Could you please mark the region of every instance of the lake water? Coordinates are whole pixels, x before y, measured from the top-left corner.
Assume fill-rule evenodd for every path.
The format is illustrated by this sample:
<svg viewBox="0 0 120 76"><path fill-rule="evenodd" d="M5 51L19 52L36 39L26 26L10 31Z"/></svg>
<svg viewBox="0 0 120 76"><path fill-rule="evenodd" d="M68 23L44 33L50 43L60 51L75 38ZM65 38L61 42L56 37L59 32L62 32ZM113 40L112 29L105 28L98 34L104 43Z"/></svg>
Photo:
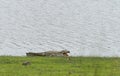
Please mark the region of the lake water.
<svg viewBox="0 0 120 76"><path fill-rule="evenodd" d="M52 50L57 50L57 51L61 50L66 49L71 51L70 55L73 56L120 56L120 46L119 48L120 42L120 32L119 27L120 29L120 22L119 24L120 18L120 1L114 0L109 0L111 1L105 0L68 0L32 0L34 1L28 0L19 0L21 1L14 0L10 1L8 0L0 1L0 55L11 55L24 56L26 52L40 52Z"/></svg>

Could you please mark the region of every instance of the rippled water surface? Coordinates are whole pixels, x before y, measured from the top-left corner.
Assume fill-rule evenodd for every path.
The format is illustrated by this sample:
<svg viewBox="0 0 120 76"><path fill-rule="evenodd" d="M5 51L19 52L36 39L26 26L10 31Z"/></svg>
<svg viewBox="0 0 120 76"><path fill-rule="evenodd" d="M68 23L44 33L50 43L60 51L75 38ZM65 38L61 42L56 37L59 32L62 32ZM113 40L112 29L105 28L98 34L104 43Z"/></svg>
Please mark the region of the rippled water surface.
<svg viewBox="0 0 120 76"><path fill-rule="evenodd" d="M58 50L66 49L71 51L70 55L75 56L120 56L120 46L119 48L120 42L120 29L119 31L120 25L120 1L114 0L68 0L32 0L1 0L0 3L0 55L18 55L20 56L25 55L26 52L39 52L51 50L55 50L60 51Z"/></svg>

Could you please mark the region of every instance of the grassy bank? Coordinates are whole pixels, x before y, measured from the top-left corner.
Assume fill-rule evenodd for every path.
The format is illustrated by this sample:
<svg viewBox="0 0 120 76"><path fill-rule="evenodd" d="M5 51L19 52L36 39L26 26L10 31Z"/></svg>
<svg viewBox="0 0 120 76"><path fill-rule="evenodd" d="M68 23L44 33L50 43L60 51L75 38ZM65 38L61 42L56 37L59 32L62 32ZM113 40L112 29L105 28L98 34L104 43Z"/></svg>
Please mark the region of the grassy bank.
<svg viewBox="0 0 120 76"><path fill-rule="evenodd" d="M71 57L70 60L67 59L63 57L21 57L5 56L0 56L0 76L120 76L120 59L118 58L107 58L91 57ZM23 64L21 63L25 61L27 61L31 62L31 65L25 66L21 65Z"/></svg>

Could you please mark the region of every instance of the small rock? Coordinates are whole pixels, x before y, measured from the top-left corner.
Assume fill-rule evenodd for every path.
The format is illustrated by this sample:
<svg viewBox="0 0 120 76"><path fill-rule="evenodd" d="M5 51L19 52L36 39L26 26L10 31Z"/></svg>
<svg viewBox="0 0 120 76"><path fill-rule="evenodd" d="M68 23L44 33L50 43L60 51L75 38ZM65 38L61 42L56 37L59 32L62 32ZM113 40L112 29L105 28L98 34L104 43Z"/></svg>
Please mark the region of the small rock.
<svg viewBox="0 0 120 76"><path fill-rule="evenodd" d="M26 61L22 63L22 65L27 66L31 64L30 62Z"/></svg>

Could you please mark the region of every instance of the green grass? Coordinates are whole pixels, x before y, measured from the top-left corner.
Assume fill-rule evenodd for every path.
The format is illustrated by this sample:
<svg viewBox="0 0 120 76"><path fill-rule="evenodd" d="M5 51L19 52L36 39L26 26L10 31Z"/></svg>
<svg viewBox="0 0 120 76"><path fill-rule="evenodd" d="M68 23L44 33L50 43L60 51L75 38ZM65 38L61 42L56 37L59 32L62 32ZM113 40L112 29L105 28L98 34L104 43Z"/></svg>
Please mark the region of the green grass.
<svg viewBox="0 0 120 76"><path fill-rule="evenodd" d="M67 59L63 57L23 57L7 56L0 56L0 76L120 76L120 59L118 58L108 58L92 57L71 57L70 60ZM28 61L31 62L31 65L27 66L23 66L22 64L24 61Z"/></svg>

